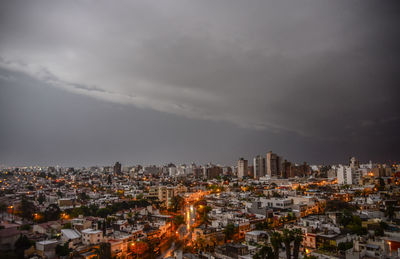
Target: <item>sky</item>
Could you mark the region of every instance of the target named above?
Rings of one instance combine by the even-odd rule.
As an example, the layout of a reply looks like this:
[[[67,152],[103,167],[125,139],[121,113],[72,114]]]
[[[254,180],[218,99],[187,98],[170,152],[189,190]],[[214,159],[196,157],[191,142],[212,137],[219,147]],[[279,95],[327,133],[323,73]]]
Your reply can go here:
[[[306,161],[312,164],[347,163],[351,155],[363,161],[381,162],[400,159],[400,111],[399,107],[400,81],[400,1],[341,0],[251,1],[233,0],[105,1],[83,0],[61,1],[32,1],[4,0],[0,5],[0,165],[55,165],[74,166],[105,165],[120,161],[123,165],[204,162],[233,165],[240,156],[249,159],[272,150],[290,161],[301,163]]]

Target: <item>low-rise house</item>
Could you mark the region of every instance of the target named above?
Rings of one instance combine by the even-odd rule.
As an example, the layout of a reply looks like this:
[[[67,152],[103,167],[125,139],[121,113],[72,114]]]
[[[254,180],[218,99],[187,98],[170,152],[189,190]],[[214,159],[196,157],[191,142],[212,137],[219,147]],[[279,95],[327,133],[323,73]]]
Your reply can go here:
[[[21,233],[21,231],[16,228],[18,227],[12,227],[14,228],[10,228],[0,229],[0,251],[3,250],[9,250],[14,249],[14,245]]]
[[[266,242],[268,239],[268,235],[266,231],[256,230],[252,231],[250,231],[246,233],[245,234],[245,238],[246,242],[253,242],[257,243],[262,242]]]
[[[60,223],[56,221],[51,221],[47,222],[39,224],[35,224],[33,227],[33,232],[44,234],[51,238],[53,236],[60,232],[60,231],[62,227]]]
[[[81,235],[77,230],[71,229],[62,229],[61,232],[61,239],[65,244],[65,242],[69,242],[69,247],[72,248],[77,247],[75,246],[81,242]]]
[[[58,241],[56,240],[43,240],[45,241],[40,241],[36,242],[36,250],[37,254],[41,256],[43,258],[49,258],[47,259],[57,258],[55,249],[58,244]]]
[[[81,231],[82,237],[82,243],[85,245],[90,245],[97,244],[103,241],[103,232],[99,230],[95,230],[88,228],[90,229],[85,229]]]

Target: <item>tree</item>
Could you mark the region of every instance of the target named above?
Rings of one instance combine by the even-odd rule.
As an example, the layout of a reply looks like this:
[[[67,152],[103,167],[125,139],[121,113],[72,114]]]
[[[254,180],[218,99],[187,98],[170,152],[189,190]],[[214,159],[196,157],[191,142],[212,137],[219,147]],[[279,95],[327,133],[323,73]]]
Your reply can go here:
[[[338,244],[338,249],[341,251],[345,251],[352,248],[353,246],[353,242],[342,242]]]
[[[4,219],[4,212],[8,211],[7,210],[7,205],[4,203],[0,203],[0,212],[2,215],[2,219]]]
[[[56,204],[50,204],[45,210],[45,217],[46,221],[49,221],[58,220],[60,216],[61,212],[61,211],[58,205]]]
[[[43,204],[43,203],[46,199],[44,194],[42,193],[40,193],[37,200],[38,200],[39,204]]]
[[[326,211],[340,211],[344,210],[353,211],[356,209],[348,203],[341,200],[328,200],[326,203]]]
[[[253,257],[253,259],[265,259],[274,258],[274,254],[272,248],[269,246],[263,246]]]
[[[282,237],[280,233],[275,231],[274,230],[271,234],[270,239],[271,245],[273,249],[273,258],[275,259],[279,259],[279,251],[281,247],[282,249]]]
[[[68,223],[65,223],[62,228],[65,229],[72,229],[72,225],[69,221]]]
[[[63,197],[63,193],[59,190],[58,189],[57,193],[56,193],[58,197],[62,198]]]
[[[79,200],[84,202],[90,199],[90,197],[84,192],[82,192],[78,194],[78,198]]]
[[[225,238],[225,242],[232,239],[235,233],[235,228],[234,224],[230,223],[225,227],[224,232]]]
[[[108,243],[104,242],[100,243],[99,247],[94,249],[94,251],[97,255],[97,259],[111,259],[111,244],[107,242]]]
[[[385,211],[385,216],[389,218],[389,220],[392,220],[394,217],[395,213],[395,209],[392,203],[390,203],[387,207]]]
[[[60,256],[68,256],[72,250],[72,249],[69,248],[69,243],[67,242],[65,243],[63,244],[65,245],[57,245],[55,250],[57,255]]]
[[[176,195],[171,198],[171,211],[176,212],[180,210],[184,204],[184,200],[180,195]]]
[[[292,230],[292,232],[294,241],[293,256],[294,259],[298,259],[300,247],[303,240],[303,234],[301,230],[302,229],[296,229]]]
[[[32,246],[32,245],[29,239],[24,235],[20,235],[20,236],[16,241],[14,245],[15,253],[16,253],[18,258],[24,258],[24,251]]]
[[[285,246],[286,256],[287,259],[291,259],[291,243],[294,239],[292,231],[288,229],[283,229],[283,231],[282,240]]]
[[[32,220],[35,212],[35,207],[33,203],[26,198],[26,196],[22,196],[21,202],[18,211],[18,213],[23,219]]]
[[[176,228],[180,226],[180,225],[185,223],[184,217],[182,215],[178,215],[173,217],[173,222]]]

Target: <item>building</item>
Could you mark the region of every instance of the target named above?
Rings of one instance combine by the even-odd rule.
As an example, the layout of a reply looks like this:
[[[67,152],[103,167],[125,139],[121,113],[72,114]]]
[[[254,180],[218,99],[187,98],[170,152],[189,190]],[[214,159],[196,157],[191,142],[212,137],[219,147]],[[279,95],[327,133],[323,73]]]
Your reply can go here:
[[[81,242],[81,235],[77,230],[71,229],[62,229],[61,232],[61,239],[65,244],[65,242],[69,242],[69,246],[70,248],[74,248],[75,246]]]
[[[204,169],[205,178],[209,179],[213,179],[218,177],[219,176],[223,174],[223,172],[222,167],[217,166],[213,165],[211,165],[205,168]]]
[[[248,161],[243,158],[240,158],[238,161],[237,166],[238,174],[238,178],[242,179],[248,175]]]
[[[114,175],[120,175],[122,171],[121,170],[121,163],[117,162],[116,162],[113,169]]]
[[[56,240],[45,240],[37,242],[36,243],[36,252],[43,258],[56,258],[56,253],[55,249],[58,244],[58,241]]]
[[[267,174],[271,177],[276,177],[280,174],[281,168],[281,157],[275,154],[271,151],[267,153],[266,158],[267,170]]]
[[[167,207],[169,206],[171,198],[175,196],[174,195],[175,191],[174,190],[175,188],[171,186],[159,186],[158,189],[158,200],[160,201]]]
[[[266,172],[266,161],[264,157],[259,155],[253,159],[253,168],[254,172],[253,175],[255,179],[259,179],[257,178],[261,177],[265,176]]]
[[[354,167],[348,166],[339,166],[337,170],[337,176],[338,184],[345,185],[358,185],[361,177],[359,170],[355,169]]]
[[[257,230],[253,230],[245,233],[245,238],[246,242],[253,242],[257,243],[260,242],[264,242],[268,241],[268,235],[266,231]]]
[[[103,241],[103,232],[99,230],[94,230],[89,228],[81,231],[82,235],[82,243],[85,245],[90,245],[97,244]]]

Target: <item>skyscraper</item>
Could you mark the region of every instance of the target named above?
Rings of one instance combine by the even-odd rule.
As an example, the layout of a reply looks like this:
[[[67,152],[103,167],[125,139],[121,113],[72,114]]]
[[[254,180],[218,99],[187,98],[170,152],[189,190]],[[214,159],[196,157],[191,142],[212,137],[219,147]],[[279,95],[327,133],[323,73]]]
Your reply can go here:
[[[265,176],[266,172],[266,160],[263,156],[257,155],[253,160],[253,167],[254,172],[253,174],[255,179],[257,179],[260,177],[261,177]]]
[[[117,162],[116,162],[113,169],[114,175],[118,175],[121,174],[121,163]]]
[[[276,177],[280,175],[281,167],[281,157],[280,157],[271,151],[269,152],[268,152],[266,157],[267,163],[267,174],[271,177]]]
[[[238,178],[242,179],[247,176],[248,172],[248,161],[243,158],[240,158],[238,161],[237,168],[238,166]]]

